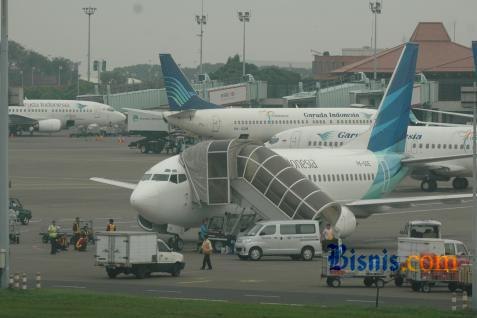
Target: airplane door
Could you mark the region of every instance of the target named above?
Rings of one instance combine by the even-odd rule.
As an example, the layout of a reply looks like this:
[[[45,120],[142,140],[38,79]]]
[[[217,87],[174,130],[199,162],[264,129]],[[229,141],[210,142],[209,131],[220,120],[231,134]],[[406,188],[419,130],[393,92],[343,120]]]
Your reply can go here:
[[[94,109],[94,117],[95,119],[99,119],[101,116],[101,115],[98,108],[96,106]]]
[[[290,137],[290,148],[299,148],[300,144],[301,132],[299,131],[294,131]]]
[[[213,116],[212,119],[212,132],[219,132],[220,128],[220,118],[219,120],[218,116]]]

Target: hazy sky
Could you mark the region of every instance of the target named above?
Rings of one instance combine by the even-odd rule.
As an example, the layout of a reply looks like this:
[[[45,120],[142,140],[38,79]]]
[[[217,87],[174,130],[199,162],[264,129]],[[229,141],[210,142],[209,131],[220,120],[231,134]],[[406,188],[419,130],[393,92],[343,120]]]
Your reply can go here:
[[[98,8],[92,19],[92,59],[106,59],[111,67],[142,63],[158,63],[157,53],[170,52],[180,64],[188,66],[197,65],[199,61],[199,27],[195,21],[195,14],[200,12],[201,0],[89,0],[10,0],[9,5],[9,38],[45,55],[62,56],[81,62],[81,71],[85,74],[87,53],[87,17],[81,8],[90,5]],[[327,51],[340,54],[343,47],[360,47],[370,44],[372,23],[368,0],[204,0],[204,11],[208,16],[204,37],[204,62],[224,62],[227,57],[242,52],[242,26],[237,17],[237,10],[252,10],[252,20],[247,25],[247,50],[246,57],[255,60],[302,62],[311,62],[312,58],[310,50]],[[384,0],[383,12],[378,19],[378,47],[392,47],[409,38],[418,21],[443,21],[452,38],[456,22],[456,41],[467,46],[473,40],[477,40],[477,0]]]

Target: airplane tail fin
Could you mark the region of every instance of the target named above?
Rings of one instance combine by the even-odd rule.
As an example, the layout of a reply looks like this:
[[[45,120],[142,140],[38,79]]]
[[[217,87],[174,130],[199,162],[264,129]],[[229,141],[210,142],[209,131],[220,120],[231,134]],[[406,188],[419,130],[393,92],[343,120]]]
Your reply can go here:
[[[379,107],[374,124],[371,129],[361,135],[353,141],[347,144],[346,148],[366,148],[372,152],[385,151],[400,153],[404,153],[408,126],[410,121],[411,101],[413,89],[416,65],[418,53],[418,44],[412,43],[406,43],[404,47]]]
[[[169,106],[171,111],[179,111],[195,109],[204,109],[221,108],[221,106],[208,102],[199,97],[191,85],[170,54],[159,54],[160,60]]]

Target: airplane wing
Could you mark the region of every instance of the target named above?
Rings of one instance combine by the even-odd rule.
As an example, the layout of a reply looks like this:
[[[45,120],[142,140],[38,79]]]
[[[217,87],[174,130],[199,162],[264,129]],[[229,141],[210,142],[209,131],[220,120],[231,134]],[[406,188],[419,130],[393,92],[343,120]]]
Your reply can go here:
[[[402,165],[421,165],[430,163],[435,162],[445,161],[452,160],[470,158],[474,155],[472,154],[462,154],[458,155],[442,156],[428,157],[406,158],[401,160]]]
[[[12,125],[19,127],[30,127],[34,125],[39,121],[25,116],[14,114],[9,114],[9,126],[13,126]]]
[[[136,186],[136,184],[119,181],[109,179],[93,177],[94,178],[90,178],[90,180],[96,182],[110,185],[118,187],[127,189],[134,190]]]
[[[355,215],[358,218],[366,218],[373,214],[389,213],[393,214],[388,210],[392,209],[407,208],[415,206],[420,203],[430,203],[428,204],[437,203],[450,204],[463,203],[472,200],[472,193],[466,194],[442,195],[408,197],[390,198],[359,200],[351,202],[345,204]],[[397,211],[393,213],[400,213]]]

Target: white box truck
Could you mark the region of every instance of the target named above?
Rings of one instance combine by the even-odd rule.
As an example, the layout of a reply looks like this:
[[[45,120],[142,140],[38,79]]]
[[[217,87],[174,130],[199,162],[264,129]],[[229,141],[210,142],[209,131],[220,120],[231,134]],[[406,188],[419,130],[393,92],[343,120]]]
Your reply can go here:
[[[158,239],[156,233],[144,232],[119,231],[117,232],[100,232],[96,233],[96,244],[95,265],[100,266],[104,266],[109,277],[114,278],[119,274],[134,274],[137,278],[141,279],[155,272],[165,272],[169,273],[173,276],[179,276],[185,265],[183,255],[172,251],[162,240]]]

